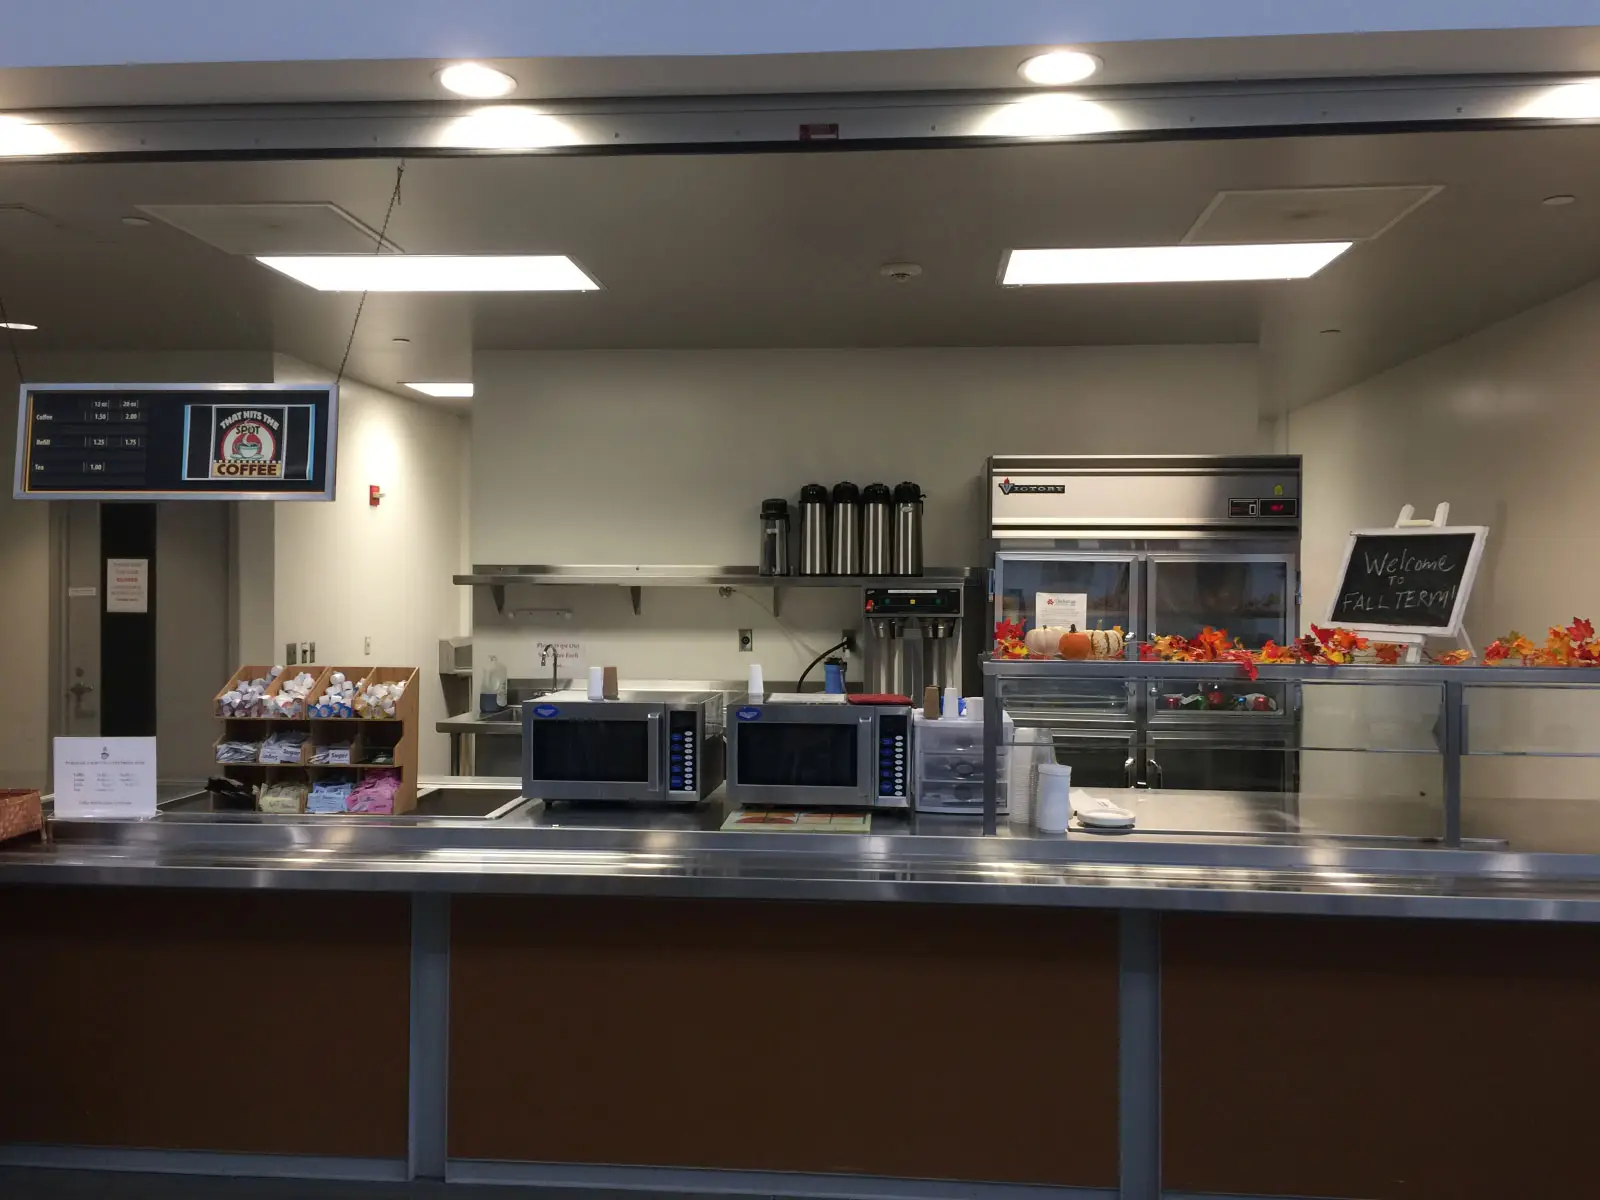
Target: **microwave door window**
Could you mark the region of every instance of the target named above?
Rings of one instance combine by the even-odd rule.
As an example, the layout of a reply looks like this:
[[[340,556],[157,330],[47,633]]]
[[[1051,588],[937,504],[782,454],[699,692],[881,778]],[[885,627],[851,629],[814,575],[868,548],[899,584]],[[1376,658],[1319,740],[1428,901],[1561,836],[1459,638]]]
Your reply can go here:
[[[529,755],[533,778],[547,781],[645,784],[649,782],[649,727],[645,721],[538,720],[531,723]]]
[[[738,734],[738,778],[741,785],[824,788],[854,788],[858,787],[857,724],[762,724],[753,722],[741,725]]]

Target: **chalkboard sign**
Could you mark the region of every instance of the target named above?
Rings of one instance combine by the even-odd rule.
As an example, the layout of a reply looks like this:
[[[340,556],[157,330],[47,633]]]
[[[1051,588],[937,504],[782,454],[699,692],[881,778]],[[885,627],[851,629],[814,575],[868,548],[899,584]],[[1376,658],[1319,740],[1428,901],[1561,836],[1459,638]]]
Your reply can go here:
[[[1484,527],[1431,527],[1353,530],[1328,623],[1366,631],[1457,636],[1488,532]]]
[[[329,500],[333,499],[338,387],[331,385],[66,384],[22,386],[14,497],[21,499],[205,499]]]

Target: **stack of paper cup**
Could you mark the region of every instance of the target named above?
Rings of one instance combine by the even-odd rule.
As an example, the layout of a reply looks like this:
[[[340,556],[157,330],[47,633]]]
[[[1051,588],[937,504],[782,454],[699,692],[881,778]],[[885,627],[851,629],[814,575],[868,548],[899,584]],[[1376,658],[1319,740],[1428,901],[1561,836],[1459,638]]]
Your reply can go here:
[[[763,669],[761,664],[750,664],[747,692],[747,697],[750,703],[757,704],[763,703],[765,699],[764,678]]]
[[[587,698],[591,701],[598,701],[604,698],[603,682],[605,669],[601,666],[589,666],[588,671]]]
[[[1039,831],[1047,833],[1066,833],[1072,813],[1070,781],[1071,769],[1069,765],[1043,761],[1038,768],[1038,790],[1035,807],[1035,822]]]

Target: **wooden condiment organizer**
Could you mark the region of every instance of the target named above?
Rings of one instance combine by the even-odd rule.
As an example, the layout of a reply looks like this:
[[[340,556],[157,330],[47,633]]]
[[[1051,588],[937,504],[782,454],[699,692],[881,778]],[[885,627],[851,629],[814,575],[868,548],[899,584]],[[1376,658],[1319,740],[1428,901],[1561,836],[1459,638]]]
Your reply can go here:
[[[341,717],[221,717],[223,732],[219,742],[231,740],[264,741],[272,729],[289,726],[308,730],[307,758],[312,745],[352,739],[354,757],[361,758],[380,748],[393,748],[394,764],[355,763],[351,765],[218,763],[222,774],[253,786],[290,778],[311,781],[319,774],[342,771],[360,777],[363,773],[379,770],[397,770],[401,783],[395,797],[395,814],[414,811],[417,801],[418,757],[419,745],[417,673],[416,668],[376,667],[302,666],[284,668],[284,676],[291,678],[303,670],[318,675],[310,696],[314,700],[327,688],[332,673],[342,672],[347,678],[357,680],[357,694],[369,683],[407,682],[393,718]],[[216,695],[213,712],[221,713],[221,697],[241,682],[267,675],[271,667],[243,666]],[[276,694],[283,680],[283,676],[268,689],[268,695]]]

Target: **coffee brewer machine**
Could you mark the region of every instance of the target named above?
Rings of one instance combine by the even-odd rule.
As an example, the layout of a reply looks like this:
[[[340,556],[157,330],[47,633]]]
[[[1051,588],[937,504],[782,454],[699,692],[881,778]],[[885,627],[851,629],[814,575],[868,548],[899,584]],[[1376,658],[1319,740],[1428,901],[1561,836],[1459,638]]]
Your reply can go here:
[[[964,588],[959,586],[934,587],[871,587],[864,589],[865,645],[865,689],[872,693],[903,694],[919,700],[926,685],[962,688],[964,683],[963,636]]]

